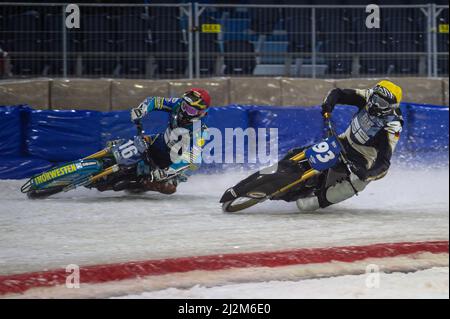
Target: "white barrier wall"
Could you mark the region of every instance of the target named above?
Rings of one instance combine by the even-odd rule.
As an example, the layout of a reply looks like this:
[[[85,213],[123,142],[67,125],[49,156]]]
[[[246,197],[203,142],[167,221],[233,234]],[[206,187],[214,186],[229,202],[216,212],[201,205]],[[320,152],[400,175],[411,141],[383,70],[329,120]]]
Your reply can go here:
[[[255,105],[290,106],[308,106],[320,104],[329,90],[335,87],[346,88],[367,88],[372,86],[381,79],[349,79],[331,80],[300,78],[256,78],[214,78],[195,80],[144,80],[122,79],[43,79],[0,82],[0,105],[28,104],[39,109],[88,109],[104,111],[126,109],[136,106],[147,96],[167,96],[174,97],[179,96],[190,87],[205,87],[211,94],[214,106],[219,106],[232,104]],[[403,88],[405,102],[409,102],[442,105],[449,105],[449,79],[429,78],[391,78]]]
[[[228,78],[209,78],[211,79],[193,80],[171,80],[169,83],[169,97],[175,97],[179,96],[188,89],[194,87],[200,87],[204,88],[208,90],[212,98],[214,105],[227,105],[235,102],[230,99],[230,82]]]
[[[110,110],[111,82],[107,80],[96,80],[78,79],[64,80],[56,79],[51,81],[50,88],[50,93],[51,109],[75,109],[82,110],[86,109],[95,110]]]
[[[50,92],[49,94],[51,80],[46,79],[38,80],[5,81],[0,81],[0,105],[5,105],[28,104],[33,106],[38,109],[48,109],[50,106]]]
[[[443,93],[444,105],[449,105],[449,79],[447,78],[445,79],[443,79],[442,86]]]
[[[169,83],[166,81],[139,80],[123,79],[111,81],[111,109],[114,110],[129,109],[140,104],[147,96],[168,96],[169,92]]]
[[[323,100],[326,95],[331,89],[335,87],[335,82],[332,80],[306,79],[290,78],[283,78],[281,82],[282,82],[282,93],[283,105],[288,106],[300,105],[305,106],[317,105],[321,104]]]

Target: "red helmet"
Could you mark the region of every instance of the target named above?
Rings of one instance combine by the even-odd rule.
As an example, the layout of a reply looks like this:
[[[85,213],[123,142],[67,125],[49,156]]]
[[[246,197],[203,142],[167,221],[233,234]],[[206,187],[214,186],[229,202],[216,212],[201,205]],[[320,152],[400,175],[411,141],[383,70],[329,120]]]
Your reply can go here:
[[[203,100],[205,105],[206,105],[206,108],[209,108],[211,103],[211,98],[207,90],[200,88],[192,88],[189,92],[194,92]]]
[[[202,110],[206,110],[210,106],[211,102],[211,98],[209,94],[205,89],[197,88],[192,88],[183,94],[183,98],[189,105],[193,106]]]
[[[199,88],[192,88],[183,94],[182,98],[183,102],[181,105],[181,110],[184,114],[186,119],[202,118],[206,114],[211,102],[211,98],[209,94],[206,90]]]

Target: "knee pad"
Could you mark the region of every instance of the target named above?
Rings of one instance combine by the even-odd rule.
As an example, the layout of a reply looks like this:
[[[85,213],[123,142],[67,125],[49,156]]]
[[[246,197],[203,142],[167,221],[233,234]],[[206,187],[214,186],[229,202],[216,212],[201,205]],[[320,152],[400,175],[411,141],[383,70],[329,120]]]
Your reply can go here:
[[[314,211],[320,208],[318,197],[314,196],[312,197],[301,198],[296,201],[297,206],[301,213],[302,212],[308,212]]]

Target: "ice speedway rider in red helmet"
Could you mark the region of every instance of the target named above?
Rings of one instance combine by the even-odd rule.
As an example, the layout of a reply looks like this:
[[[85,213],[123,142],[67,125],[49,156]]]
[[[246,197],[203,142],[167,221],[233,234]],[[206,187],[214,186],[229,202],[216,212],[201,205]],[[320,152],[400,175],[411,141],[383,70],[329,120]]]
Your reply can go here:
[[[194,163],[198,163],[201,158],[201,149],[204,143],[204,135],[206,130],[206,126],[201,120],[206,116],[211,103],[211,98],[209,94],[205,89],[197,88],[192,88],[183,94],[180,98],[148,97],[137,107],[131,110],[131,120],[134,122],[139,120],[153,111],[162,111],[170,114],[168,126],[164,133],[150,135],[150,143],[145,155],[147,160],[139,162],[137,169],[137,173],[139,180],[132,187],[127,186],[128,189],[140,191],[146,191],[150,190],[168,194],[174,193],[179,182],[186,181],[188,175],[187,173]],[[175,151],[179,155],[176,162],[173,161],[174,157],[172,152],[175,148],[174,146],[185,137],[188,137],[190,142],[195,141],[197,145],[192,145],[187,154],[180,154],[179,146]],[[173,178],[166,180],[167,177],[183,169],[183,173]]]
[[[313,211],[346,200],[364,189],[371,181],[379,179],[385,176],[390,166],[391,157],[399,139],[403,124],[403,120],[399,106],[402,98],[402,89],[391,81],[384,80],[377,83],[373,88],[365,89],[334,89],[329,92],[322,105],[322,114],[331,114],[336,104],[354,105],[360,109],[353,117],[350,126],[339,137],[350,161],[354,164],[353,172],[349,177],[331,183],[323,181],[320,189],[314,192],[312,196],[296,200],[299,211]]]

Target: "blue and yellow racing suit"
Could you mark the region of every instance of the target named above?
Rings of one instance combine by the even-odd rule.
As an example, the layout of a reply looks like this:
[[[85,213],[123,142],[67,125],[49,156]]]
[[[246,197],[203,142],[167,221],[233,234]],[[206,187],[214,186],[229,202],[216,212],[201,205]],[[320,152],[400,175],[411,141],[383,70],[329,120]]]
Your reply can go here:
[[[148,97],[141,103],[140,107],[145,109],[146,114],[155,111],[161,111],[169,113],[169,121],[167,129],[163,132],[149,136],[151,140],[147,155],[151,163],[141,162],[138,166],[138,176],[148,175],[151,169],[165,169],[169,174],[181,170],[184,172],[178,176],[177,181],[185,181],[191,169],[197,168],[201,163],[201,153],[206,135],[207,126],[201,120],[195,121],[183,121],[182,115],[180,109],[183,99],[179,98]],[[189,141],[189,147],[181,148],[180,140]]]

